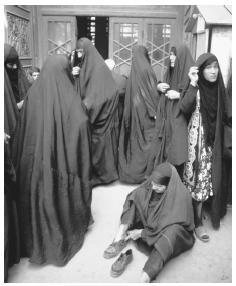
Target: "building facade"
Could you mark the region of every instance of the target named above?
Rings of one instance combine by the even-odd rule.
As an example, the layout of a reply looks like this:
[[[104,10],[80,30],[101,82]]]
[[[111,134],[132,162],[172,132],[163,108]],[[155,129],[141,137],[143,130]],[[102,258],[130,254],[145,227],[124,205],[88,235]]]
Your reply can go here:
[[[183,5],[138,5],[134,6],[124,5],[60,5],[19,6],[5,5],[5,11],[6,24],[5,31],[5,41],[15,46],[26,70],[33,65],[41,67],[48,55],[64,53],[70,53],[75,47],[76,40],[81,37],[86,37],[90,38],[104,59],[109,58],[113,58],[116,64],[116,69],[121,73],[127,75],[130,70],[132,55],[132,47],[138,44],[145,45],[149,52],[151,62],[158,79],[162,79],[171,46],[174,46],[186,42],[191,49],[194,59],[203,52],[210,51],[214,51],[217,46],[218,36],[223,34],[218,29],[227,29],[223,35],[230,43],[232,30],[232,24],[222,27],[222,24],[214,27],[211,31],[212,36],[210,50],[208,41],[209,27],[203,23],[202,25],[199,15],[197,22],[195,14],[201,15],[201,12],[197,6]],[[224,56],[217,52],[216,55],[221,58]],[[226,64],[223,70],[227,68],[228,64]]]

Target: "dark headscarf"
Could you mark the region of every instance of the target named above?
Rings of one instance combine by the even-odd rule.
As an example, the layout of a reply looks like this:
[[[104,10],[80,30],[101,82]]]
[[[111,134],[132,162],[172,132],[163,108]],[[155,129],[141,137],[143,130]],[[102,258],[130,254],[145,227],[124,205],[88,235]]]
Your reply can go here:
[[[89,39],[85,38],[80,38],[77,42],[76,49],[83,49],[83,59],[78,80],[81,97],[87,109],[92,129],[92,147],[93,153],[92,157],[93,167],[93,185],[104,183],[109,183],[119,178],[118,177],[117,166],[119,125],[118,110],[118,104],[119,96],[116,84],[109,69],[103,59]]]
[[[91,216],[90,206],[91,202],[91,159],[89,122],[80,98],[76,92],[72,83],[68,59],[65,55],[56,55],[47,57],[39,78],[29,90],[23,106],[19,123],[17,127],[16,139],[18,143],[15,153],[15,162],[17,173],[19,219],[21,234],[21,255],[29,257],[31,262],[39,264],[50,263],[57,265],[65,265],[82,245]]]
[[[155,128],[155,120],[157,113],[157,108],[159,97],[157,90],[157,81],[156,76],[151,66],[147,49],[143,46],[135,46],[133,52],[133,56],[132,61],[131,72],[127,83],[125,96],[123,117],[121,126],[119,144],[119,170],[120,180],[124,182],[135,183],[141,183],[145,178],[148,157],[150,150],[150,145]]]
[[[176,58],[174,67],[171,67],[169,58],[167,65],[167,70],[163,81],[169,84],[171,89],[175,90],[180,92],[186,88],[189,82],[188,71],[189,73],[189,68],[194,65],[194,61],[190,52],[189,48],[184,44],[183,45],[176,47],[172,47],[171,50],[176,56]]]
[[[198,83],[200,92],[200,108],[203,107],[203,118],[208,116],[208,119],[203,119],[204,130],[211,142],[214,138],[213,144],[212,167],[212,171],[213,197],[211,197],[211,217],[212,223],[214,228],[219,228],[220,224],[220,218],[224,216],[226,212],[226,190],[224,187],[225,176],[223,175],[225,166],[225,163],[223,159],[223,148],[224,128],[226,117],[225,105],[226,98],[226,94],[223,80],[221,72],[220,67],[219,68],[218,78],[216,82],[216,87],[212,83],[212,90],[201,82],[202,78],[201,74],[203,69],[205,65],[211,63],[213,59],[218,61],[214,55],[209,53],[205,53],[200,56],[197,60],[196,64],[199,68],[199,79]],[[210,93],[208,97],[207,91]],[[209,131],[209,127],[213,129]],[[215,122],[213,120],[215,117]],[[214,130],[214,134],[212,131]]]
[[[11,139],[14,135],[15,129],[19,114],[19,110],[18,110],[14,94],[12,88],[12,86],[7,73],[6,69],[4,69],[4,132],[11,136]]]
[[[219,64],[217,59],[215,55],[209,53],[205,53],[200,56],[197,60],[196,64],[199,68],[199,78],[198,83],[200,94],[200,109],[202,116],[202,120],[204,128],[206,144],[212,146],[213,146],[215,138],[216,122],[218,103],[222,105],[222,109],[224,109],[224,102],[223,98],[225,98],[225,89],[221,72]],[[206,80],[203,74],[203,71],[207,65],[209,65],[216,60],[219,68],[218,77],[215,82],[210,82]],[[220,90],[221,95],[218,99],[218,90]],[[222,91],[224,94],[223,96]]]
[[[141,219],[144,229],[142,232],[142,238],[146,241],[148,245],[154,245],[157,240],[160,233],[169,226],[176,224],[183,226],[186,230],[191,231],[194,229],[194,224],[192,203],[192,199],[190,193],[183,184],[175,168],[170,163],[163,163],[155,168],[153,173],[143,184],[128,195],[124,204],[122,216],[128,212],[133,203]],[[160,199],[156,204],[151,213],[148,211],[153,192],[155,192],[150,186],[153,176],[169,178],[169,182],[167,187]]]
[[[16,50],[13,46],[11,46],[8,44],[4,44],[4,66],[5,68],[10,81],[14,96],[17,103],[24,99],[25,96],[30,86],[30,84],[28,80],[20,62],[18,54]],[[17,65],[17,69],[12,70],[7,68],[7,63],[15,64]]]

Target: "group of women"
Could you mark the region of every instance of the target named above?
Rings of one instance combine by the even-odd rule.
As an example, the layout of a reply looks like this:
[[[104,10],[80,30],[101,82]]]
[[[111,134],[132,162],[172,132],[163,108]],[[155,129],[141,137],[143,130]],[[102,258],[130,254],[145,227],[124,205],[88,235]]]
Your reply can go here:
[[[180,177],[193,197],[195,223],[197,227],[202,225],[202,203],[210,199],[211,216],[213,227],[219,228],[221,219],[226,212],[226,202],[223,184],[223,174],[224,164],[223,149],[224,127],[227,122],[226,94],[218,61],[213,54],[203,54],[195,63],[188,49],[185,45],[171,49],[170,58],[163,82],[158,81],[152,68],[147,49],[143,46],[134,46],[130,76],[127,80],[123,115],[120,123],[118,111],[119,93],[111,72],[94,46],[88,38],[82,38],[77,41],[76,50],[82,51],[82,62],[78,70],[78,76],[73,75],[73,67],[69,58],[65,55],[48,56],[42,68],[39,77],[30,88],[20,64],[18,56],[14,48],[5,43],[4,56],[4,88],[5,176],[5,271],[7,274],[7,265],[18,262],[20,257],[29,257],[31,262],[38,264],[51,263],[57,265],[65,265],[82,246],[85,234],[93,219],[91,209],[92,187],[101,184],[107,184],[117,180],[126,183],[139,184],[144,182],[162,162],[168,162],[175,166]],[[198,228],[197,236],[204,241],[210,240],[208,235]],[[18,105],[23,99],[23,105]]]

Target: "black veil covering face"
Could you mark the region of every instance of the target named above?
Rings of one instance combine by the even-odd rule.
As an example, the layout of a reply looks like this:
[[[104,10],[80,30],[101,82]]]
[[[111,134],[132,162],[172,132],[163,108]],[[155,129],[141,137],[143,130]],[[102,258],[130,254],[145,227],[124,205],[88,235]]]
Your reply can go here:
[[[92,179],[93,185],[106,184],[118,179],[117,163],[118,157],[118,143],[119,129],[118,106],[119,96],[118,89],[110,71],[102,58],[90,40],[86,38],[81,38],[77,41],[76,50],[83,49],[83,62],[76,82],[79,86],[78,91],[79,91],[84,104],[86,107],[91,125],[92,135],[92,159],[93,177]]]
[[[28,256],[31,262],[38,264],[50,263],[61,266],[66,264],[81,247],[89,224],[92,220],[91,213],[91,150],[90,145],[91,139],[88,118],[79,95],[75,90],[72,81],[68,58],[63,55],[55,55],[47,58],[38,79],[29,90],[23,106],[15,138],[18,142],[17,147],[14,151],[14,161],[17,173],[17,201],[21,234],[21,256]]]
[[[129,217],[133,207],[135,207],[136,213],[137,211],[144,227],[142,234],[142,239],[150,246],[155,244],[162,231],[169,226],[176,224],[180,225],[187,231],[191,232],[194,228],[194,223],[192,201],[191,195],[182,182],[175,168],[170,163],[163,163],[155,168],[151,176],[137,188],[129,194],[127,196],[123,207],[123,211],[121,217],[121,221],[123,224],[127,217]],[[148,211],[152,198],[152,196],[155,191],[150,187],[153,180],[158,180],[159,182],[161,178],[168,184],[166,189],[158,202],[156,202],[151,212]]]
[[[143,46],[136,46],[133,50],[133,55],[130,75],[127,81],[122,122],[121,126],[119,142],[119,175],[121,181],[129,183],[140,183],[144,181],[146,172],[152,139],[155,131],[155,121],[157,114],[157,109],[159,97],[157,89],[157,81],[156,76],[151,66],[147,49]]]
[[[30,86],[30,84],[27,78],[19,59],[18,53],[17,53],[16,49],[8,44],[4,44],[4,66],[5,68],[10,81],[15,98],[15,99],[17,103],[24,99],[25,96]],[[15,69],[9,68],[7,64],[13,65],[17,65]]]

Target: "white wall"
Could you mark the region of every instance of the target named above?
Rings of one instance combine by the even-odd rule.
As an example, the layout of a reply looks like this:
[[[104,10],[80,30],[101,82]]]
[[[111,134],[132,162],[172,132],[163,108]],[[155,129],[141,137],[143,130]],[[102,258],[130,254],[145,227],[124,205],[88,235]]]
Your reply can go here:
[[[214,27],[212,30],[212,35],[211,52],[217,56],[220,66],[225,84],[227,83],[229,68],[230,63],[230,59],[232,56],[232,27]]]

